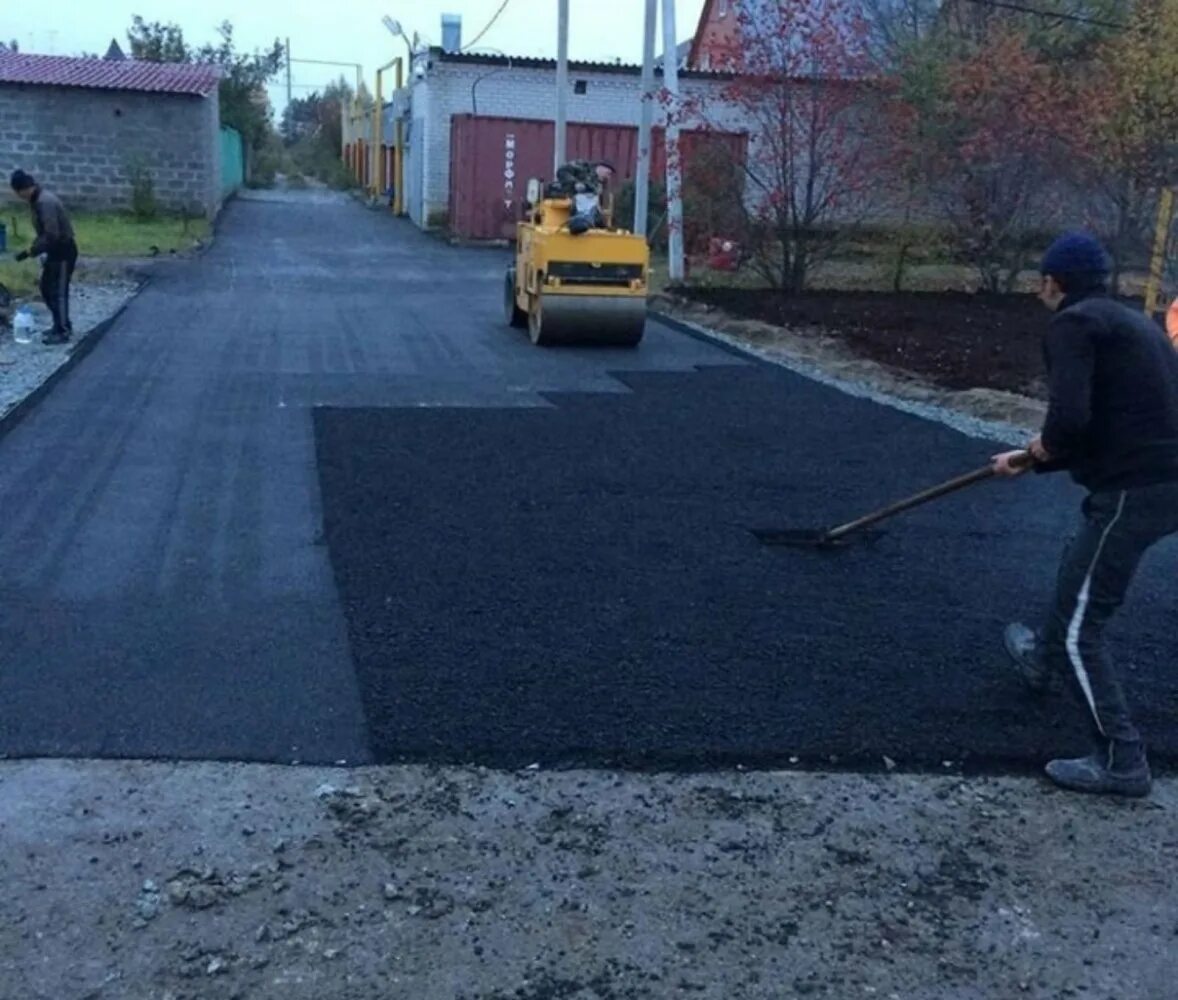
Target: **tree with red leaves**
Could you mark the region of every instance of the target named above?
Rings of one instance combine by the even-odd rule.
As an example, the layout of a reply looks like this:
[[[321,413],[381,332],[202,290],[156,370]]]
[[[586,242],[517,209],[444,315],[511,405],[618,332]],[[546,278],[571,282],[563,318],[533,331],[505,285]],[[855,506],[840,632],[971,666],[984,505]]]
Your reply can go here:
[[[982,287],[991,292],[1011,292],[1027,260],[1026,236],[1049,215],[1050,202],[1059,195],[1061,177],[1071,173],[1082,132],[1076,131],[1076,90],[1061,78],[1061,68],[1030,48],[1024,35],[1012,30],[996,30],[973,48],[947,56],[927,52],[906,67],[906,80],[919,82],[904,88],[892,106],[891,131],[896,141],[894,149],[902,163],[918,165],[932,202],[951,228],[956,246],[978,270]]]
[[[711,100],[686,101],[680,111],[686,119],[725,129],[737,122],[750,133],[749,151],[741,168],[746,182],[741,190],[717,190],[715,195],[738,203],[744,231],[735,235],[744,242],[751,267],[771,286],[787,293],[805,289],[812,268],[836,249],[840,231],[863,218],[873,193],[870,109],[878,93],[869,78],[865,26],[851,0],[781,0],[777,3],[742,4],[738,15],[743,36],[742,71]]]

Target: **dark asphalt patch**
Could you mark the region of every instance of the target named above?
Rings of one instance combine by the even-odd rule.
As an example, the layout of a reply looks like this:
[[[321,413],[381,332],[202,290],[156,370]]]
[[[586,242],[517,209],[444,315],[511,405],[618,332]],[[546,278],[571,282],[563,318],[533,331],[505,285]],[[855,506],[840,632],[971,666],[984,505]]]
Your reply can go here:
[[[826,554],[766,548],[749,533],[749,526],[831,524],[984,462],[992,448],[942,428],[764,367],[625,377],[635,393],[623,396],[562,395],[547,410],[317,410],[316,435],[328,544],[347,619],[375,758],[379,760],[644,767],[800,763],[879,766],[884,755],[907,766],[1023,767],[1056,752],[1083,749],[1082,715],[1070,705],[1025,697],[1001,650],[1000,630],[1009,619],[1035,617],[1047,602],[1058,554],[1079,493],[1056,476],[985,486],[902,516],[876,544]],[[1150,560],[1114,641],[1157,758],[1178,752],[1178,673],[1170,667],[1178,614],[1170,593],[1177,551],[1171,544]]]

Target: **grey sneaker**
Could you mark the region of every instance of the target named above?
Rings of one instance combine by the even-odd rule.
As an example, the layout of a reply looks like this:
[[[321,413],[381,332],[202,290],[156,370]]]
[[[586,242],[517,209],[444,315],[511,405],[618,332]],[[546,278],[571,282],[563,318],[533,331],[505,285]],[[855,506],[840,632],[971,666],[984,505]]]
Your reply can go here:
[[[1085,758],[1053,760],[1046,765],[1046,774],[1054,783],[1068,790],[1098,794],[1107,794],[1141,798],[1150,794],[1152,780],[1143,745],[1139,742],[1130,744],[1122,743],[1110,743],[1107,750],[1099,750]]]
[[[1005,648],[1020,676],[1029,689],[1037,693],[1045,693],[1053,687],[1050,673],[1044,663],[1037,634],[1030,628],[1020,623],[1014,623],[1006,627],[1003,636]]]

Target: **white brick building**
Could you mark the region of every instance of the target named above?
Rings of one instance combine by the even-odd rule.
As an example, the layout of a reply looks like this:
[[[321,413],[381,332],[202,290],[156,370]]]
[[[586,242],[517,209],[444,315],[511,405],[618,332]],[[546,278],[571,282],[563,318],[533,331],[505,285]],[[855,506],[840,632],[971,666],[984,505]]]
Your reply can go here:
[[[436,47],[416,60],[411,93],[411,121],[408,131],[404,173],[406,208],[413,221],[424,228],[439,224],[447,212],[449,196],[451,117],[475,113],[481,116],[552,120],[556,110],[556,62],[552,60],[448,52]],[[637,66],[572,62],[570,68],[569,121],[634,126],[640,123],[642,98],[641,69]],[[729,77],[719,74],[688,72],[681,74],[681,91],[687,99],[703,92],[715,98]],[[712,124],[729,132],[747,131],[739,121],[717,121]],[[655,125],[662,125],[666,117],[656,102]]]

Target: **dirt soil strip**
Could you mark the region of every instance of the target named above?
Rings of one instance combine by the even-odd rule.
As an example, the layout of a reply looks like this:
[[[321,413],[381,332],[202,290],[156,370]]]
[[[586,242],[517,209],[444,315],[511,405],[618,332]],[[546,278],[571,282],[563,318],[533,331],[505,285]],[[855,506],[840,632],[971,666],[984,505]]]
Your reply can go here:
[[[938,384],[927,376],[859,354],[847,339],[817,326],[785,327],[760,320],[735,317],[722,310],[674,296],[662,295],[652,298],[651,307],[656,318],[686,332],[782,366],[844,392],[943,423],[969,436],[1004,443],[1020,442],[1040,428],[1046,412],[1045,402],[1035,397],[993,388],[950,389]]]
[[[1162,782],[1153,802],[1130,804],[1072,796],[1024,779],[979,780],[894,774],[869,777],[792,773],[660,775],[418,768],[335,770],[249,765],[33,761],[0,763],[0,999],[11,1000],[649,1000],[681,996],[750,1000],[796,997],[985,1000],[1001,997],[1166,1000],[1178,971],[1178,885],[1173,782]]]

